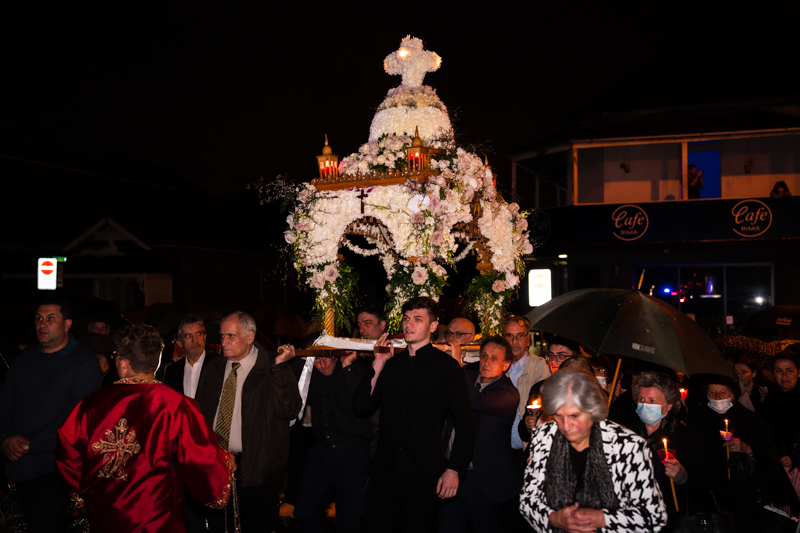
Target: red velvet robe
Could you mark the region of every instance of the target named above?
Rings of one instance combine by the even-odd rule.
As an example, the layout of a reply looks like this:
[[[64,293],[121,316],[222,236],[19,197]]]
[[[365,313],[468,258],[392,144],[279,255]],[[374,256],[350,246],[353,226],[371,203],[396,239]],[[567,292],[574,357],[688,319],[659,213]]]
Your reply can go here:
[[[74,501],[84,501],[92,532],[166,532],[173,533],[185,531],[184,485],[198,501],[216,508],[224,507],[230,492],[230,473],[229,454],[219,448],[216,435],[208,426],[194,401],[157,382],[131,383],[121,380],[91,394],[78,404],[58,431],[59,440],[56,455],[57,466]]]

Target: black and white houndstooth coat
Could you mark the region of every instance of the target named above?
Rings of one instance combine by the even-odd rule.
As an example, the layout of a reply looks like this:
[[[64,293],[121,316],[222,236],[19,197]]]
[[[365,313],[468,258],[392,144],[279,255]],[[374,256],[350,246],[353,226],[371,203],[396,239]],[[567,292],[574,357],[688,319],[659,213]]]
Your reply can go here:
[[[652,454],[641,437],[614,422],[600,421],[600,425],[605,459],[610,466],[613,485],[621,507],[616,511],[603,510],[607,527],[602,532],[650,533],[660,531],[667,523],[667,510],[659,487],[655,480],[652,461]],[[557,426],[554,421],[541,425],[533,432],[529,449],[530,459],[525,472],[525,478],[520,500],[520,511],[537,532],[555,531],[548,524],[549,514],[557,510],[548,507],[543,489],[546,467]]]

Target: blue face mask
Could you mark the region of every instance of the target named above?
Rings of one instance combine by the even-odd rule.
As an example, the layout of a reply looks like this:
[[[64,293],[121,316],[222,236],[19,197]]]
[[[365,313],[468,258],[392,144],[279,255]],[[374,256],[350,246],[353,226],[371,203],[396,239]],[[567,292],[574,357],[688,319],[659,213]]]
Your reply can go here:
[[[655,426],[662,420],[663,416],[661,410],[662,406],[658,404],[654,404],[638,403],[636,413],[645,424],[649,426]]]

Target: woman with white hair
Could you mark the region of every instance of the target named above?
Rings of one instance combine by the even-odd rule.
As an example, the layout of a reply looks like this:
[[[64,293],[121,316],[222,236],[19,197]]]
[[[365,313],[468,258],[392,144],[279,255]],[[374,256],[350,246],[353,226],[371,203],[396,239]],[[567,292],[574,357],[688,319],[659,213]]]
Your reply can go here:
[[[543,384],[541,397],[544,411],[555,419],[533,430],[530,448],[530,461],[527,466],[520,506],[522,514],[537,531],[567,531],[571,533],[590,533],[602,527],[606,531],[650,533],[660,531],[666,524],[667,516],[664,500],[654,477],[651,454],[643,439],[622,426],[605,419],[608,413],[607,396],[592,373],[577,369],[565,369],[556,373]]]

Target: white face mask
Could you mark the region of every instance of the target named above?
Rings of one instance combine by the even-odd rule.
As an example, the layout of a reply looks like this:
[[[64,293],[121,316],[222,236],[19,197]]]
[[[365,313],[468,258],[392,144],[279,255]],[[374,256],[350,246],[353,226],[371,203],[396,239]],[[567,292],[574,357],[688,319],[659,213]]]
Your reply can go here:
[[[719,414],[724,414],[732,407],[733,403],[731,398],[721,400],[717,400],[709,398],[708,406],[713,410]]]
[[[601,387],[604,388],[606,387],[607,383],[606,377],[602,376],[596,376],[596,378]]]

